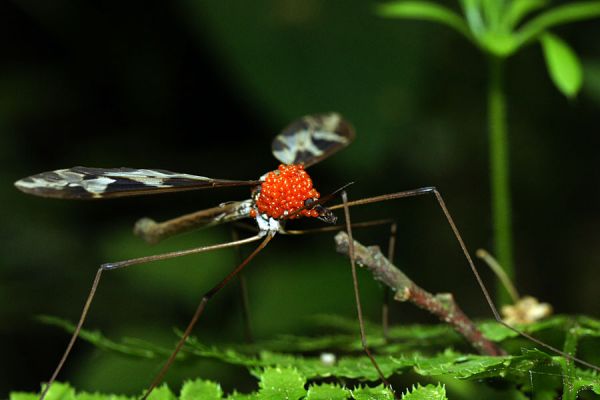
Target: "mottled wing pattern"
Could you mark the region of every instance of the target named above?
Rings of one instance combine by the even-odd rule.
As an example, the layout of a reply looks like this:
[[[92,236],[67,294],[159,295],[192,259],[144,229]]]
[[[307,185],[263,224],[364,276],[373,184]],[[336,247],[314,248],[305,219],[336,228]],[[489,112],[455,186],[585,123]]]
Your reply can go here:
[[[324,159],[351,143],[355,136],[354,128],[337,113],[327,113],[329,114],[311,115],[303,117],[293,122],[273,139],[272,148],[273,155],[284,164],[303,164],[307,167]]]
[[[15,186],[23,192],[44,197],[60,198],[87,199],[109,198],[190,190],[229,186],[249,186],[259,184],[259,181],[240,181],[216,179],[155,169],[113,168],[99,168],[76,167],[72,168],[45,172],[25,178],[15,182]]]

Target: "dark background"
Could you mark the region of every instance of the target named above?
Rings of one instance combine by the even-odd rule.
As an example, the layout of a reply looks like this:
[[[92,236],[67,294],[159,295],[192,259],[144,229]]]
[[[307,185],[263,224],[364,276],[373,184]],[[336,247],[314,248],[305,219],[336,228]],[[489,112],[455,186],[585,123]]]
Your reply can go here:
[[[485,103],[486,65],[482,55],[455,33],[433,24],[379,19],[372,14],[372,4],[362,2],[301,0],[144,2],[37,2],[26,0],[0,4],[0,155],[2,162],[0,173],[0,310],[1,398],[11,390],[37,390],[40,381],[48,379],[69,338],[64,331],[35,322],[33,316],[46,313],[75,321],[99,263],[230,240],[227,227],[182,235],[152,248],[131,235],[131,225],[142,216],[165,219],[230,200],[249,197],[246,189],[227,189],[99,202],[65,202],[26,196],[13,188],[14,180],[42,171],[73,166],[160,168],[220,178],[254,179],[278,165],[270,154],[270,139],[291,120],[309,113],[338,110],[354,124],[358,134],[355,144],[310,170],[317,189],[325,194],[352,180],[351,197],[357,198],[436,184],[440,188],[470,248],[491,248]],[[509,61],[507,74],[518,289],[552,303],[558,312],[599,315],[600,216],[598,172],[600,81],[600,24],[596,20],[556,29],[582,57],[587,71],[584,90],[575,101],[568,101],[551,85],[539,46],[530,46]],[[248,268],[254,335],[264,339],[280,333],[303,333],[307,326],[305,317],[318,312],[355,316],[348,262],[335,253],[331,233],[313,237],[279,237]],[[234,266],[235,253],[225,250],[106,274],[86,325],[115,339],[130,336],[168,345],[176,341],[172,328],[185,326],[202,294]],[[400,222],[396,263],[430,291],[452,291],[470,315],[491,316],[434,199],[425,197],[353,209],[355,220],[392,216]],[[81,389],[138,393],[160,367],[162,360],[144,362],[113,355],[79,342],[60,377]],[[237,290],[225,289],[210,305],[195,334],[206,343],[243,340]],[[249,390],[254,383],[245,371],[202,360],[175,368],[167,378],[175,387],[185,378],[199,376],[221,381],[227,389]],[[370,320],[378,319],[380,289],[365,272],[360,274],[365,310]],[[408,306],[396,306],[392,317],[395,323],[428,322],[433,320]],[[355,233],[366,244],[386,244],[384,228]]]

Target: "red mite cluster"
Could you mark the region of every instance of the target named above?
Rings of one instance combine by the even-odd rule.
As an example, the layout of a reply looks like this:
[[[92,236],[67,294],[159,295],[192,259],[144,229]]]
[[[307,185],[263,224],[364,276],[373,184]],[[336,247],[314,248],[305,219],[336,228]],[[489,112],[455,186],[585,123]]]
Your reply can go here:
[[[289,215],[305,205],[305,200],[310,199],[318,199],[321,195],[313,188],[311,178],[304,170],[304,165],[287,165],[281,164],[277,170],[269,172],[266,176],[257,199],[256,204],[259,213],[268,215],[270,217],[277,219],[285,215],[286,210]],[[306,209],[291,217],[291,219],[302,217],[318,217],[319,213],[315,209],[310,210]],[[250,216],[256,217],[256,210],[252,209]]]

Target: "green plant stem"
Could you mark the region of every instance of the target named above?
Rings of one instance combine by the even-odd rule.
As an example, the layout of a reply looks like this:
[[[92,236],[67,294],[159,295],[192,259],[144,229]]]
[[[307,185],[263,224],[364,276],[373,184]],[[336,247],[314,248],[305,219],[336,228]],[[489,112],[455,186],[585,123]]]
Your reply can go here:
[[[514,282],[515,277],[512,249],[511,200],[509,180],[509,157],[506,117],[506,100],[503,85],[503,71],[504,59],[490,56],[489,61],[488,113],[490,139],[489,140],[491,187],[492,213],[494,236],[495,255],[510,279]],[[510,302],[510,296],[499,281],[496,290],[498,304],[506,304]]]
[[[561,361],[561,366],[563,373],[563,400],[576,400],[579,388],[575,386],[575,367],[573,361],[562,358]],[[563,350],[567,354],[574,356],[576,355],[579,337],[579,326],[576,325],[569,328],[566,335]]]

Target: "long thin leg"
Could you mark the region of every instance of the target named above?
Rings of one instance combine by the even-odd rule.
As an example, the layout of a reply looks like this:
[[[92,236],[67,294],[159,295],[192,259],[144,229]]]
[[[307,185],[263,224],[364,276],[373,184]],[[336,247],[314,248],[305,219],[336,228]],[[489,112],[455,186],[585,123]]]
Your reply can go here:
[[[207,246],[181,251],[146,257],[114,263],[109,263],[101,265],[97,271],[78,322],[69,342],[58,364],[44,388],[39,399],[44,400],[51,386],[56,379],[68,357],[79,335],[87,316],[92,303],[103,272],[110,270],[122,268],[140,263],[153,261],[176,257],[183,255],[205,252],[217,249],[237,246],[254,241],[259,240],[261,236],[257,236],[232,242],[217,245]]]
[[[351,226],[353,229],[358,228],[362,228],[390,224],[390,235],[388,245],[388,259],[393,262],[396,239],[397,225],[395,221],[391,219],[379,219],[381,220],[376,220],[357,223],[352,223]],[[389,287],[384,286],[383,291],[382,314],[382,324],[383,336],[387,341],[389,334],[389,317],[390,291]],[[299,230],[287,230],[281,233],[289,235],[300,235],[318,233],[333,231],[337,231],[341,228],[345,228],[345,225],[336,225],[332,226],[329,226],[311,229]]]
[[[390,293],[390,289],[388,286],[384,286],[382,309],[382,327],[384,339],[387,341],[389,337],[389,319]],[[390,235],[388,245],[388,259],[392,264],[394,257],[395,253],[395,249],[397,229],[397,225],[395,222],[390,225]]]
[[[116,269],[138,264],[167,259],[193,254],[225,248],[234,247],[244,244],[250,243],[261,239],[261,235],[256,235],[251,237],[240,240],[236,242],[230,242],[216,245],[206,246],[184,250],[177,251],[156,255],[154,255],[137,258],[111,263],[106,263],[101,266],[108,270]]]
[[[346,225],[346,229],[348,233],[349,241],[349,257],[351,262],[351,266],[355,298],[359,323],[362,347],[368,357],[376,370],[381,380],[387,387],[391,387],[389,383],[386,379],[371,352],[368,346],[365,332],[364,323],[357,276],[354,255],[354,250],[352,232],[352,228],[350,218],[347,195],[345,191],[341,191],[341,195],[343,202]]]
[[[343,225],[338,225],[326,226],[318,228],[311,229],[297,230],[286,230],[280,233],[287,235],[301,235],[319,233],[334,231],[336,232],[347,227],[345,224]],[[382,219],[378,220],[374,220],[364,222],[354,223],[351,225],[353,229],[356,228],[362,228],[390,224],[394,224],[394,221],[390,219]]]
[[[376,220],[357,223],[352,223],[351,226],[353,229],[390,224],[390,235],[388,245],[388,259],[393,262],[396,239],[397,225],[393,219],[382,219],[380,220]],[[383,336],[387,341],[389,334],[389,319],[390,289],[386,285],[383,289],[382,316],[382,324]],[[345,225],[336,225],[332,226],[329,226],[311,229],[299,230],[287,230],[281,233],[289,235],[300,235],[318,233],[333,231],[337,231],[341,228],[345,228]]]
[[[381,225],[390,224],[390,235],[388,245],[388,259],[393,262],[396,239],[397,225],[392,219],[380,219],[382,220],[377,220],[351,224],[352,228],[361,228]],[[382,316],[382,327],[384,339],[387,340],[389,335],[389,316],[390,294],[390,289],[386,285],[383,289]],[[341,228],[345,228],[345,225],[333,225],[314,229],[296,230],[287,230],[283,232],[283,234],[292,235],[300,235],[325,232],[333,231],[337,231]]]
[[[78,337],[81,329],[86,318],[90,307],[101,278],[102,273],[105,269],[101,266],[97,271],[89,293],[83,308],[79,321],[63,354],[58,364],[48,382],[44,387],[40,396],[40,400],[44,400],[51,386],[57,377],[68,357],[76,340]]]
[[[176,346],[173,352],[154,379],[148,388],[142,399],[146,399],[152,391],[162,380],[175,359],[176,356],[184,344],[205,308],[209,300],[217,293],[247,265],[269,242],[274,236],[274,234],[268,234],[255,250],[241,263],[222,280],[216,285],[202,296],[201,300],[193,316]]]
[[[600,371],[600,367],[599,367],[567,353],[536,338],[522,331],[503,321],[479,273],[472,260],[472,258],[450,214],[440,193],[435,188],[432,190],[443,212],[455,235],[476,279],[497,322],[511,330],[535,343],[564,357],[569,360],[574,361],[597,371]]]
[[[422,188],[377,196],[335,205],[328,208],[331,210],[366,204],[402,198],[413,197],[426,194],[433,194],[453,232],[482,292],[488,305],[492,312],[496,321],[507,328],[537,344],[563,357],[600,372],[600,367],[564,352],[559,349],[544,342],[522,331],[503,321],[490,295],[488,290],[472,260],[471,256],[449,211],[441,195],[435,187],[426,187]]]
[[[244,328],[244,335],[246,342],[253,343],[253,338],[251,326],[250,310],[249,303],[247,281],[243,272],[240,272],[238,277],[239,281],[240,294],[240,298],[242,307],[242,316]],[[243,262],[243,258],[242,253],[240,247],[236,247],[235,250],[237,258],[237,262],[239,263]],[[232,239],[235,241],[239,240],[239,234],[235,226],[231,226]]]

